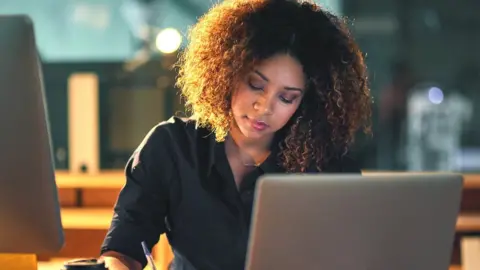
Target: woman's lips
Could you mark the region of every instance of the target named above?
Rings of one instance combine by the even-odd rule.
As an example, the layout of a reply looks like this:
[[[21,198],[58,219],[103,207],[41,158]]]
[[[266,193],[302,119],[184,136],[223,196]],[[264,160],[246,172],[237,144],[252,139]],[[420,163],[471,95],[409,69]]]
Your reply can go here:
[[[267,124],[263,121],[252,119],[250,119],[250,122],[253,129],[257,131],[262,131],[268,128],[268,124]]]

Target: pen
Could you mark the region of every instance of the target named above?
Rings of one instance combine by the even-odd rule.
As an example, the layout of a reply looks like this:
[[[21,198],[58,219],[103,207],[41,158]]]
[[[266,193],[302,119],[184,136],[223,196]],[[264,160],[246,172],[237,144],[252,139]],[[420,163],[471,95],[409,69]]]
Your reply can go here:
[[[152,269],[153,270],[157,270],[152,256],[145,242],[146,241],[142,241],[141,245],[142,245],[143,250],[147,260],[148,261],[150,262]]]

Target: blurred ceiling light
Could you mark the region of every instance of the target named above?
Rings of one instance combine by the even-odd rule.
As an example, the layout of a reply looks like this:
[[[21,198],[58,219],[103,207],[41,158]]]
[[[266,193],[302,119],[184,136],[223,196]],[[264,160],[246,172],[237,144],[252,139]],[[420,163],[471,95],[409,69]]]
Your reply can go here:
[[[156,38],[156,42],[155,42],[157,49],[161,52],[165,54],[169,54],[174,52],[178,50],[180,48],[182,41],[182,37],[178,30],[177,30],[173,28],[166,28],[161,31],[158,34]]]

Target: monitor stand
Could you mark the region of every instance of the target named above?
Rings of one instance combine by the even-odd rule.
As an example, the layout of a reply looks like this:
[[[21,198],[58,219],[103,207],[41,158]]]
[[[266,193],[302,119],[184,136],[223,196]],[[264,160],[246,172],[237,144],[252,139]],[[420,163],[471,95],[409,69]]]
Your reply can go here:
[[[22,254],[4,253],[0,253],[0,268],[2,269],[17,270],[37,270],[37,256],[34,254]]]

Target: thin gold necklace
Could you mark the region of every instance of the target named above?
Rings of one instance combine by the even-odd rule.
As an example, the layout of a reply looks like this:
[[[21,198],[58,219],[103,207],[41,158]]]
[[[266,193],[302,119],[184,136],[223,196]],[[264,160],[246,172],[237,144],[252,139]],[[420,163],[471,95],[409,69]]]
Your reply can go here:
[[[239,147],[238,146],[233,139],[232,139],[229,135],[228,140],[232,141],[229,143],[236,148],[236,151],[239,158],[242,164],[246,167],[258,167],[267,159],[271,152],[269,151],[266,152],[262,158],[260,162],[256,163],[251,163],[245,162],[243,158],[242,159],[242,154]],[[255,160],[251,156],[247,154],[251,160]]]

